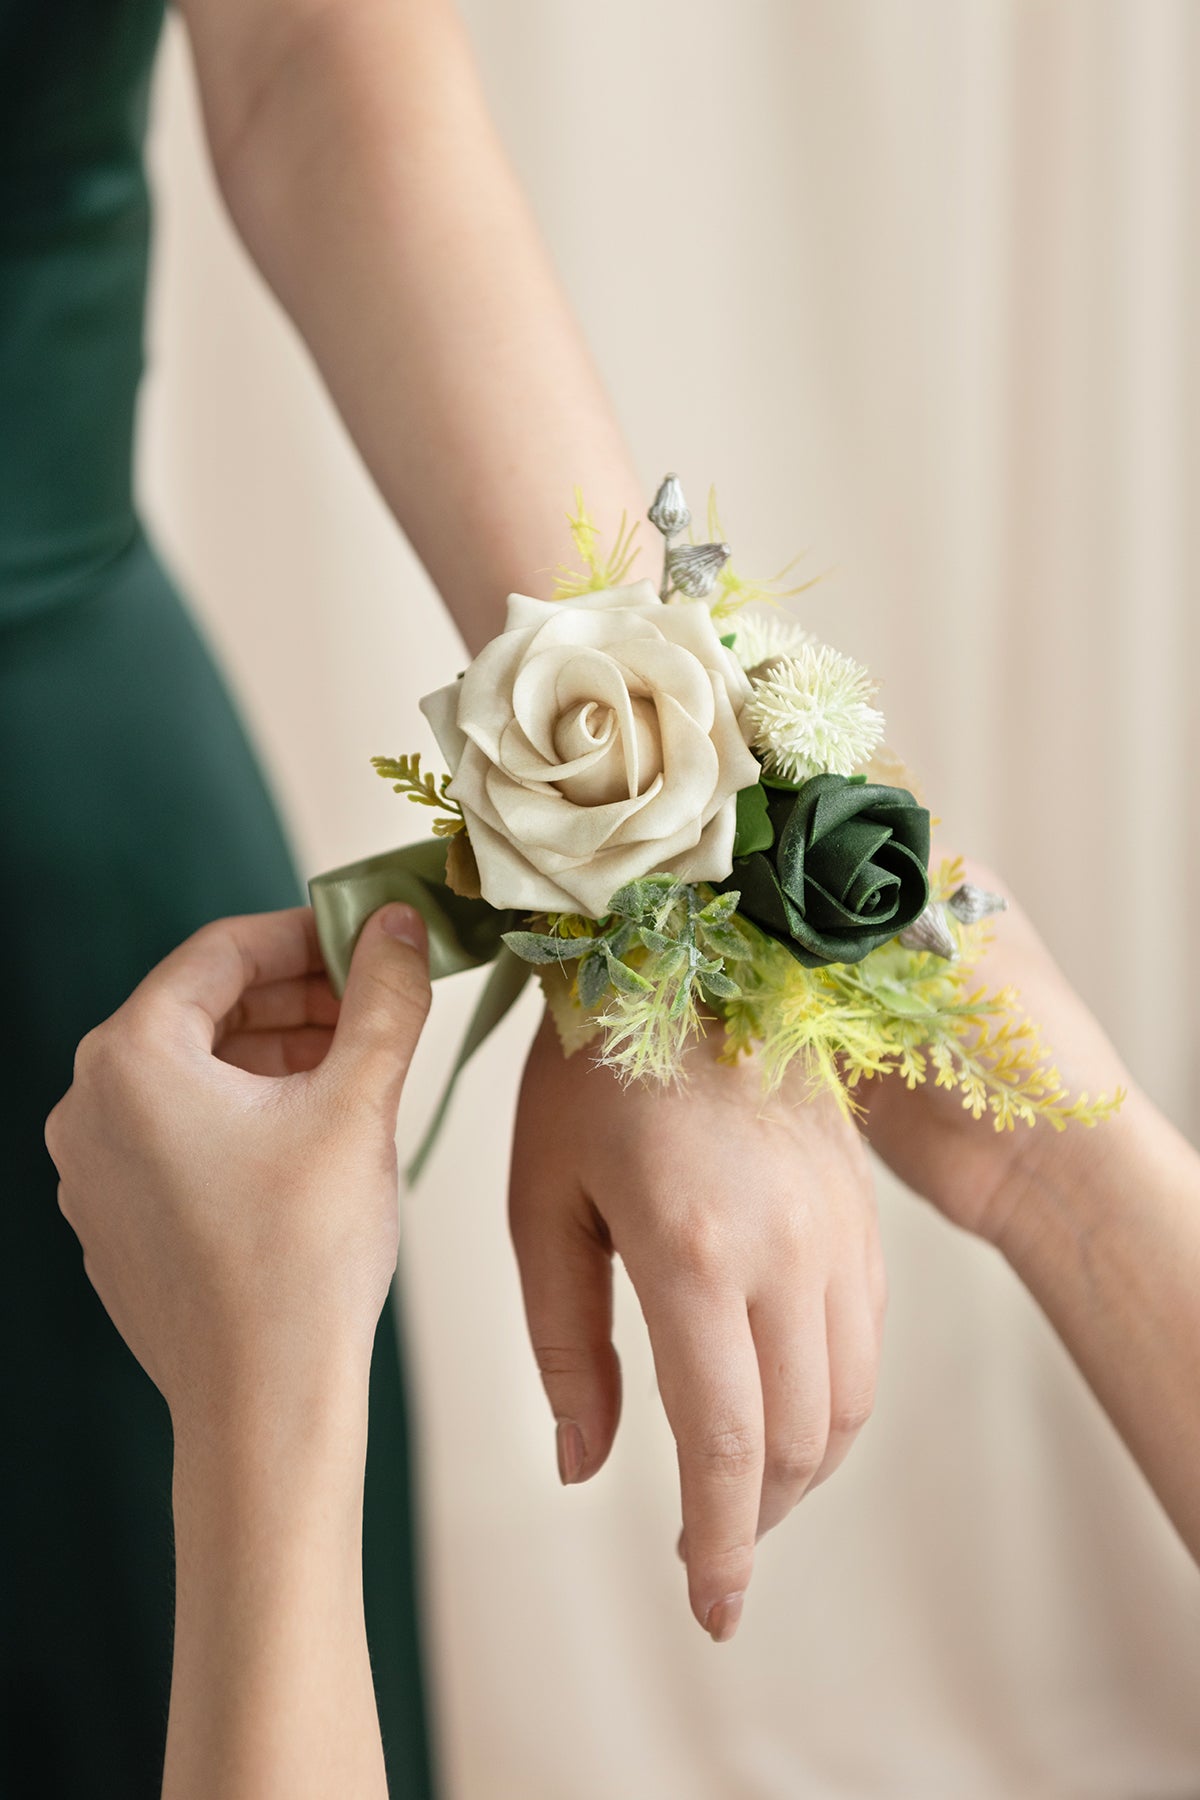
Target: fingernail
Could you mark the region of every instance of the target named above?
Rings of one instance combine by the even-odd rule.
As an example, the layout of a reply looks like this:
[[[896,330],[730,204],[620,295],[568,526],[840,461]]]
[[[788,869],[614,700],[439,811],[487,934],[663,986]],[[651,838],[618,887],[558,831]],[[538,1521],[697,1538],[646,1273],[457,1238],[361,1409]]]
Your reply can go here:
[[[744,1593],[735,1593],[714,1604],[705,1616],[704,1626],[715,1643],[727,1642],[734,1636],[741,1616],[744,1600]]]
[[[426,934],[424,924],[420,916],[414,908],[400,903],[386,905],[380,915],[380,924],[383,931],[395,939],[419,950],[425,948]]]
[[[686,1564],[686,1536],[684,1531],[681,1531],[676,1545],[676,1553],[680,1561]]]
[[[556,1435],[558,1464],[560,1479],[564,1485],[571,1485],[579,1481],[585,1458],[585,1446],[579,1426],[570,1421],[559,1421]]]

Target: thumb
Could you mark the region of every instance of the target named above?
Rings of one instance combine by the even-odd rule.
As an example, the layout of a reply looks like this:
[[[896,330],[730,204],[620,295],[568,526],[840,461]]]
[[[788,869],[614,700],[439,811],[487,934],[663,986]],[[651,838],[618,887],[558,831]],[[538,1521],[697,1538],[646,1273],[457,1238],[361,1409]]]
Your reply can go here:
[[[332,1045],[323,1065],[328,1078],[338,1084],[347,1084],[395,1113],[415,1048],[430,1007],[427,935],[423,921],[413,907],[389,903],[367,919],[355,948]]]

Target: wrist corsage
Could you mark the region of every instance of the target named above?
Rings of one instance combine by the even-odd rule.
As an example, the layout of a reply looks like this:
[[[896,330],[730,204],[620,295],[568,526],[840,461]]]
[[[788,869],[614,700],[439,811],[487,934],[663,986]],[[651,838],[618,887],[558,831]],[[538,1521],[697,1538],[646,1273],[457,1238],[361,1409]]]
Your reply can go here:
[[[768,1090],[799,1060],[813,1089],[828,1089],[849,1109],[859,1082],[889,1073],[959,1091],[965,1109],[1003,1129],[1036,1122],[1093,1124],[1115,1111],[1122,1097],[1071,1098],[1011,991],[986,992],[970,974],[1004,900],[964,881],[957,863],[930,869],[930,815],[886,745],[874,684],[861,665],[806,632],[778,604],[802,590],[749,582],[736,572],[713,510],[708,543],[684,540],[692,521],[677,477],[666,477],[647,515],[665,542],[661,583],[630,580],[633,533],[625,527],[608,557],[580,501],[570,523],[584,572],[561,574],[553,601],[510,595],[505,626],[457,679],[421,701],[449,773],[434,777],[415,755],[374,761],[398,792],[435,813],[429,840],[317,877],[309,886],[328,968],[340,992],[358,929],[376,907],[396,898],[418,906],[429,926],[432,975],[493,964],[440,1108],[410,1175],[418,1173],[446,1107],[455,1076],[537,970],[566,1055],[585,1049],[627,1079],[680,1080],[689,1043],[702,1029],[722,1029],[726,1060],[755,1053]]]

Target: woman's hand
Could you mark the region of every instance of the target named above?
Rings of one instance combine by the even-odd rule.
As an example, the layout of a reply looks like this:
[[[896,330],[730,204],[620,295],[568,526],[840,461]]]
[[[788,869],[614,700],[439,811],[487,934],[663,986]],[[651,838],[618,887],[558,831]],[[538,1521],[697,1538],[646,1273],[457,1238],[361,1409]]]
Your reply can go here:
[[[866,1111],[865,1130],[871,1146],[909,1187],[926,1197],[953,1223],[992,1242],[1000,1242],[1023,1195],[1046,1179],[1048,1163],[1081,1162],[1107,1151],[1114,1137],[1111,1127],[1060,1133],[1044,1122],[998,1134],[987,1120],[976,1121],[956,1095],[929,1082],[911,1091],[896,1077],[864,1081],[855,1092]],[[1021,908],[1009,897],[1009,910],[993,919],[994,940],[977,966],[981,982],[992,988],[1014,987],[1019,992],[1022,1010],[1039,1025],[1066,1087],[1093,1096],[1131,1086],[1129,1075],[1094,1017],[1068,983]],[[967,879],[986,890],[1008,894],[1004,884],[988,869],[967,863]]]
[[[604,1463],[614,1437],[620,1405],[619,1369],[611,1338],[611,1256],[621,1255],[647,1319],[663,1401],[677,1442],[690,1599],[695,1616],[718,1642],[734,1635],[758,1537],[785,1517],[806,1491],[838,1466],[872,1409],[885,1300],[885,1280],[868,1165],[856,1133],[827,1097],[807,1102],[798,1086],[764,1102],[756,1065],[719,1066],[714,1039],[694,1046],[683,1090],[625,1087],[583,1052],[566,1061],[547,1018],[531,1051],[522,1089],[513,1159],[510,1216],[534,1350],[558,1428],[560,1472],[566,1483],[587,1479]]]
[[[219,922],[202,929],[154,970],[115,1015],[81,1042],[72,1087],[47,1121],[47,1143],[60,1175],[60,1206],[82,1243],[87,1272],[116,1325],[177,1416],[252,1392],[258,1404],[291,1406],[334,1356],[365,1366],[394,1267],[398,1232],[394,1135],[399,1092],[430,1001],[422,925],[411,909],[392,906],[367,923],[340,1011],[321,969],[312,916],[306,909]]]
[[[362,1505],[371,1343],[394,1268],[397,1241],[396,1112],[406,1071],[429,1004],[424,929],[412,909],[393,905],[367,921],[340,1010],[322,973],[311,913],[298,910],[221,922],[203,929],[152,972],[123,1007],[80,1045],[73,1086],[47,1122],[47,1143],[61,1175],[60,1206],[82,1242],[87,1271],[114,1322],[168,1402],[174,1427],[175,1643],[163,1800],[197,1800],[218,1793],[235,1800],[314,1800],[333,1793],[385,1799],[386,1783],[361,1599]]]

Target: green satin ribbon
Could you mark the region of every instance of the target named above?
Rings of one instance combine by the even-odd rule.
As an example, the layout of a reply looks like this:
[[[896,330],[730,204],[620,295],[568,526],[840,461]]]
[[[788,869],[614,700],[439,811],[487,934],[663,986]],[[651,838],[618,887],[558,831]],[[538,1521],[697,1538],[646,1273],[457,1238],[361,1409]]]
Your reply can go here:
[[[432,839],[359,861],[313,878],[308,884],[321,950],[332,987],[339,997],[344,991],[354,947],[365,921],[384,904],[401,901],[415,908],[424,919],[429,939],[430,975],[434,979],[493,963],[432,1119],[405,1174],[410,1186],[416,1183],[435,1144],[460,1075],[467,1062],[511,1008],[531,975],[530,967],[503,945],[503,933],[520,924],[519,916],[453,893],[444,883],[448,840]]]

